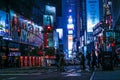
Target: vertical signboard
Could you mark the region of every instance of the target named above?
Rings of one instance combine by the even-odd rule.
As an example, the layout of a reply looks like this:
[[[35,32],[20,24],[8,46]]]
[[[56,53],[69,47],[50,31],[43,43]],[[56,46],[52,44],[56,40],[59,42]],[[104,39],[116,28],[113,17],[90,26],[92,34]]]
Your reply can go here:
[[[56,7],[47,5],[45,7],[45,14],[50,15],[52,15],[55,23],[56,19]]]
[[[3,11],[0,10],[0,36],[5,36],[9,35],[9,24],[7,23],[9,23],[7,19],[6,20],[6,15],[7,13]]]
[[[23,43],[27,43],[27,30],[26,32],[27,25],[27,21],[26,21],[22,19],[20,20],[21,22],[21,40],[19,40]]]
[[[59,35],[59,39],[63,39],[63,29],[62,28],[58,28],[57,30],[56,28],[56,33],[57,31]]]
[[[87,10],[86,8],[87,18],[87,32],[93,32],[93,28],[99,21],[99,0],[87,0],[86,2],[86,6]]]
[[[53,38],[53,33],[49,33],[48,36],[48,46],[50,47],[54,47]]]
[[[73,43],[73,35],[68,35],[68,51],[72,51]]]
[[[15,42],[19,42],[20,38],[20,36],[18,34],[18,29],[20,32],[20,26],[19,15],[15,13],[15,12],[11,10],[10,13],[10,35]]]
[[[43,15],[43,22],[44,26],[49,26],[47,25],[53,26],[54,24],[54,20],[52,15]]]

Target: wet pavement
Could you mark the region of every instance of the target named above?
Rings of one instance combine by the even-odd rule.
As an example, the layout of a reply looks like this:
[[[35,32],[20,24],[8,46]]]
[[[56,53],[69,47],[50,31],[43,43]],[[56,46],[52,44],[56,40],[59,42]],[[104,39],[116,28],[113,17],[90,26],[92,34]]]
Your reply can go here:
[[[58,70],[55,68],[43,69],[45,68],[41,69],[37,68],[39,69],[34,69],[30,70],[32,69],[22,70],[24,69],[18,70],[18,69],[14,71],[12,70],[9,71],[9,70],[4,71],[0,72],[0,80],[11,80],[9,79],[14,80],[49,80],[47,79],[52,80],[89,80],[91,76],[92,72],[90,71],[85,70],[85,71],[82,70],[78,67],[80,66],[69,66],[64,69],[66,69],[65,72],[56,71]],[[13,72],[14,73],[9,73],[9,72]],[[8,74],[7,72],[8,71]]]
[[[96,69],[97,70],[93,72],[94,74],[93,73],[93,78],[90,80],[120,80],[120,67],[114,67],[114,69],[112,70],[108,70]]]

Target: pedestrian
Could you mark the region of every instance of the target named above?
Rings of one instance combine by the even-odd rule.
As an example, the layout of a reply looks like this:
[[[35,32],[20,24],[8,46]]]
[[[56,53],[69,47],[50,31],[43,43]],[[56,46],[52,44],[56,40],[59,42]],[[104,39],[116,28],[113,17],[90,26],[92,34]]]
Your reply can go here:
[[[97,68],[97,61],[96,63],[97,59],[97,58],[94,50],[93,49],[91,55],[92,53],[92,67],[93,71],[96,65]]]
[[[82,66],[82,69],[85,70],[85,57],[83,53],[81,51],[79,54],[80,66]]]
[[[119,60],[118,55],[119,54],[116,50],[113,56],[114,60],[114,66],[118,67]]]
[[[56,67],[59,68],[59,64],[60,56],[58,52],[57,52],[55,56],[56,56],[55,63],[56,61]]]
[[[98,69],[101,65],[102,67],[102,51],[98,51],[97,54],[98,52]]]
[[[64,67],[65,65],[65,59],[64,58],[65,56],[62,50],[60,52],[60,56],[59,61],[60,71],[65,71]]]
[[[87,51],[86,60],[87,58],[87,64],[90,69],[91,66],[91,55],[89,51]]]

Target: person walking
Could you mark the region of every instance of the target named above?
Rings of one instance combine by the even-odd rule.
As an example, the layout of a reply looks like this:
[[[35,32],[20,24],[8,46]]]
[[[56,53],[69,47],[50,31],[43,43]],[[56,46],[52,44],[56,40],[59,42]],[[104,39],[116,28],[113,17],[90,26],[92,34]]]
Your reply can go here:
[[[98,51],[98,68],[102,66],[102,52]]]
[[[57,53],[55,54],[56,58],[55,60],[57,69],[59,69],[60,66],[59,65],[60,55],[61,54]]]
[[[81,51],[79,54],[80,66],[81,67],[82,65],[82,70],[85,70],[85,57],[83,53]]]
[[[86,60],[87,58],[87,64],[90,70],[91,64],[91,56],[90,52],[87,51]]]
[[[92,50],[92,67],[93,71],[96,65],[97,68],[97,61],[96,63],[97,59],[96,61],[97,58],[94,50]]]
[[[118,67],[119,62],[119,58],[118,57],[119,54],[116,50],[113,56],[114,62],[114,66],[117,67]]]
[[[85,57],[83,53],[82,54],[82,67],[84,71],[85,69]]]
[[[65,65],[65,61],[64,56],[65,56],[62,50],[60,52],[60,57],[59,61],[60,71],[65,71],[64,67]]]

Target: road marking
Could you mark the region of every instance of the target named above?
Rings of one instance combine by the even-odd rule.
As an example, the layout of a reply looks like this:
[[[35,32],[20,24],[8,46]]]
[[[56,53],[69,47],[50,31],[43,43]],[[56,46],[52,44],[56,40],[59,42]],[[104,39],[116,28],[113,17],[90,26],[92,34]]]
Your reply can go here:
[[[16,77],[9,77],[11,78],[7,78],[10,79],[16,79]]]
[[[72,73],[71,75],[71,73],[65,76],[81,76],[81,74],[79,73]]]
[[[67,72],[72,72],[76,70],[74,69],[70,69],[72,70],[68,70]]]
[[[29,74],[0,74],[0,76],[9,75],[40,75],[42,73],[33,73]]]
[[[63,72],[60,74],[69,74],[67,72]]]
[[[70,69],[72,70],[68,70],[67,72],[60,73],[64,75],[64,77],[73,76],[81,76],[81,72],[80,74],[81,71],[80,70],[76,71],[75,69]]]
[[[94,80],[94,78],[95,72],[93,72],[90,78],[90,80]]]
[[[6,75],[30,75],[28,74],[0,74],[1,76]]]
[[[81,72],[83,70],[77,70],[77,72]]]

